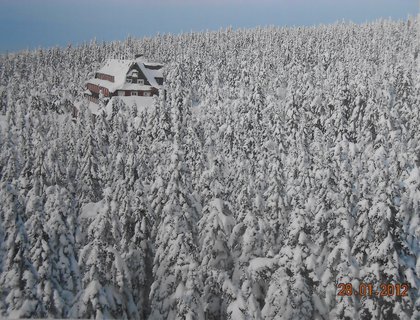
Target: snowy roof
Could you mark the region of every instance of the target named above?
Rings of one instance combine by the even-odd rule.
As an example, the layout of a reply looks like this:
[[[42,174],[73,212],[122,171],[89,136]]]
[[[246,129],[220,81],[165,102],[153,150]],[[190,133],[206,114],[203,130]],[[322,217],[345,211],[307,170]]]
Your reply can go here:
[[[145,61],[143,58],[144,57],[140,57],[135,60],[135,61],[138,65],[145,76],[153,87],[160,88],[161,86],[156,82],[155,78],[163,78],[163,75],[162,68],[158,69],[150,69],[147,67],[163,67],[163,65],[159,63],[154,63]]]
[[[161,87],[156,81],[155,77],[159,77],[160,76],[155,76],[156,72],[154,71],[160,71],[160,73],[162,73],[161,70],[155,70],[147,69],[142,63],[138,63],[139,66],[141,70],[145,76],[148,80],[151,85],[156,88],[160,88]]]
[[[114,82],[109,81],[100,79],[92,79],[86,82],[100,86],[106,88],[111,92],[120,89],[126,84],[126,76],[131,67],[135,64],[137,64],[143,73],[146,78],[153,87],[158,88],[162,87],[157,82],[155,78],[163,78],[162,69],[150,69],[147,67],[162,67],[163,65],[159,63],[151,63],[146,61],[141,57],[134,60],[110,59],[106,60],[104,66],[96,72],[99,73],[109,75],[114,77]],[[142,89],[135,88],[130,90],[150,90],[150,87]]]
[[[163,67],[163,64],[159,63],[147,62],[143,62],[146,67]]]
[[[141,57],[138,57],[134,60],[138,63],[141,63],[147,66],[156,67],[163,67],[164,65],[160,63],[154,62],[150,62],[145,59],[144,56],[139,56]]]
[[[108,59],[107,61],[106,59],[104,66],[97,72],[104,74],[114,76],[114,82],[117,83],[125,82],[125,78],[127,73],[129,69],[135,62],[132,60],[112,59]]]
[[[162,70],[163,64],[155,62],[149,62],[144,59],[145,58],[141,56],[134,60],[135,63],[137,63],[141,70],[152,86],[158,88],[162,87],[156,82],[155,78],[163,78],[163,74]],[[161,67],[157,70],[156,67]],[[148,68],[150,67],[154,69],[152,69]]]

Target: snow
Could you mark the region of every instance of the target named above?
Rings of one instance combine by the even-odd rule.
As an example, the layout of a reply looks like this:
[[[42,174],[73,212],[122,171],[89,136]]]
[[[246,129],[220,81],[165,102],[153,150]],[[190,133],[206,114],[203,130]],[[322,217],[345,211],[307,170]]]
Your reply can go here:
[[[87,107],[90,111],[92,114],[97,115],[99,114],[101,109],[100,105],[90,101],[86,100],[81,100],[74,103],[75,108],[80,111],[81,109]]]
[[[249,267],[248,267],[250,271],[257,271],[268,268],[272,268],[276,263],[276,260],[278,259],[272,258],[267,258],[259,257],[252,259],[249,263]]]
[[[245,309],[245,306],[238,301],[235,301],[231,303],[228,308],[227,311],[231,313],[231,319],[240,320],[244,320],[246,319],[242,311],[243,310]]]
[[[216,208],[218,215],[218,217],[222,227],[226,233],[226,234],[230,233],[230,231],[232,228],[234,224],[234,221],[232,217],[231,216],[227,216],[224,214],[223,213],[223,203],[221,199],[215,199],[212,201],[212,205]]]
[[[104,65],[99,71],[98,69],[97,73],[107,74],[106,75],[114,76],[114,82],[117,86],[125,82],[126,76],[128,72],[130,67],[135,63],[133,60],[113,59],[109,59],[107,60],[106,60]],[[108,81],[107,81],[105,82],[112,83]]]
[[[388,233],[388,234],[384,241],[380,244],[378,248],[378,252],[381,257],[386,257],[393,246],[393,241],[391,236],[389,232]]]
[[[410,286],[413,288],[417,288],[417,282],[416,277],[412,269],[408,269],[404,271],[404,273],[406,277],[408,283],[410,283]]]
[[[323,286],[326,286],[330,281],[331,276],[331,272],[330,269],[326,269],[321,278],[321,282]]]
[[[94,203],[95,202],[90,202],[82,206],[81,211],[81,218],[84,219],[93,219],[98,213],[103,206],[104,204],[102,200],[101,201]]]
[[[107,114],[110,115],[112,112],[112,105],[114,101],[121,101],[129,108],[133,107],[133,106],[137,107],[138,114],[144,111],[149,108],[153,108],[154,102],[154,97],[136,96],[115,96],[117,97],[112,97],[110,101],[108,103],[105,109]]]
[[[163,67],[163,64],[155,62],[147,62],[143,59],[140,57],[141,58],[137,58],[136,61],[143,62],[144,62],[145,66],[148,67],[155,67],[160,66],[158,67]]]
[[[132,90],[150,90],[152,87],[138,84],[126,84],[126,76],[130,68],[135,64],[137,64],[143,73],[146,78],[153,87],[157,88],[161,88],[161,85],[158,84],[155,77],[163,78],[162,69],[155,70],[147,68],[143,59],[139,59],[133,60],[111,59],[106,60],[104,66],[96,72],[102,74],[109,75],[114,77],[114,82],[109,81],[100,79],[91,79],[84,83],[86,84],[89,83],[94,84],[107,89],[111,92],[114,92],[119,89],[128,88],[134,88]],[[151,66],[163,66],[160,64],[147,62],[146,65]]]
[[[207,33],[205,38],[161,38],[137,42],[131,47],[116,42],[111,50],[88,45],[77,51],[56,49],[45,57],[45,51],[3,60],[7,97],[0,97],[1,103],[6,103],[11,128],[4,115],[0,117],[0,130],[9,130],[0,143],[0,196],[5,223],[1,224],[3,243],[1,252],[3,296],[2,316],[8,317],[32,299],[51,304],[58,313],[46,316],[60,318],[70,308],[78,309],[72,318],[140,318],[134,313],[153,310],[149,319],[200,318],[201,305],[207,307],[208,318],[259,319],[262,306],[264,319],[288,318],[360,318],[367,309],[375,310],[375,318],[385,318],[379,299],[337,298],[337,283],[351,283],[357,289],[360,283],[407,282],[418,289],[420,272],[419,237],[420,174],[418,160],[419,106],[415,103],[412,62],[392,60],[409,52],[403,44],[409,45],[407,27],[386,22],[362,27],[339,25],[322,44],[324,29],[248,31],[235,33],[237,39],[230,39],[230,33]],[[108,105],[85,102],[77,105],[84,111],[77,120],[89,119],[92,113],[102,115],[97,121],[69,121],[69,115],[56,115],[38,106],[61,106],[63,96],[73,102],[81,90],[86,72],[99,69],[83,56],[88,55],[100,61],[110,52],[127,52],[142,47],[169,63],[168,100],[155,97],[114,97]],[[410,290],[410,304],[394,296],[385,298],[399,318],[415,317],[418,290]],[[341,81],[346,73],[349,81],[352,102],[344,108],[341,104]],[[106,65],[100,72],[120,75],[131,67],[127,62]],[[358,36],[364,35],[389,44],[384,55]],[[331,57],[326,70],[319,64],[321,52],[329,50],[343,59]],[[145,76],[155,78],[163,73],[140,59]],[[388,86],[402,88],[407,99],[394,92],[396,104],[389,104]],[[77,59],[73,68],[53,68],[64,58]],[[126,82],[121,78],[123,88],[129,90],[150,87]],[[34,220],[44,228],[49,238],[33,231]],[[251,101],[257,96],[266,99],[262,108]],[[367,50],[348,50],[347,42],[358,47],[368,46]],[[383,69],[370,64],[371,58],[381,61]],[[178,105],[178,98],[188,99],[188,107]],[[399,77],[410,77],[405,88]],[[96,79],[97,83],[112,86],[112,82]],[[392,45],[401,33],[398,50]],[[380,88],[377,99],[371,94],[376,87]],[[338,47],[343,35],[350,40]],[[41,212],[45,219],[40,221],[34,210]],[[312,52],[312,62],[308,63],[307,52]],[[297,41],[288,41],[290,32]],[[235,46],[239,55],[230,55]],[[381,36],[374,36],[377,26]],[[221,166],[214,167],[216,157]],[[46,260],[47,251],[53,255]]]
[[[405,181],[408,185],[412,185],[415,188],[419,182],[420,175],[420,171],[418,167],[415,167],[411,170],[410,175],[406,181]]]
[[[92,79],[86,82],[86,84],[88,83],[96,85],[100,87],[108,89],[110,93],[112,93],[118,90],[135,90],[150,91],[152,88],[152,86],[133,83],[127,83],[125,82],[125,78],[124,76],[124,81],[119,83],[113,83],[109,81],[101,79]]]
[[[115,91],[118,88],[123,85],[124,82],[119,82],[119,83],[107,81],[108,80],[98,79],[91,79],[87,81],[86,80],[85,85],[89,83],[92,84],[96,85],[100,87],[108,89],[111,93]]]
[[[12,310],[9,315],[11,320],[12,319],[25,318],[31,314],[36,307],[37,303],[37,301],[35,300],[25,300],[22,305],[20,309],[16,310]]]
[[[7,119],[5,115],[0,115],[0,131],[4,131],[5,133],[7,124]]]
[[[117,89],[126,90],[136,90],[147,91],[151,91],[153,87],[152,86],[144,85],[133,83],[124,83],[124,85],[120,88]]]
[[[174,294],[174,298],[177,299],[182,298],[184,295],[186,290],[184,284],[181,282],[180,282]]]
[[[312,298],[312,300],[314,304],[315,309],[318,310],[321,315],[326,315],[328,311],[326,307],[319,296],[315,293],[313,293]]]
[[[154,106],[154,96],[116,96],[112,97],[106,105],[104,109],[101,108],[101,105],[90,101],[82,100],[75,103],[75,107],[79,110],[86,106],[93,115],[98,115],[104,110],[109,117],[112,113],[112,106],[114,102],[120,101],[124,103],[128,108],[132,108],[134,105],[137,109],[138,113],[144,112],[146,109],[153,110]]]
[[[161,69],[157,70],[152,70],[145,67],[144,64],[140,63],[138,63],[139,66],[141,70],[149,82],[153,87],[160,88],[161,86],[156,82],[155,77],[163,77],[162,71]]]

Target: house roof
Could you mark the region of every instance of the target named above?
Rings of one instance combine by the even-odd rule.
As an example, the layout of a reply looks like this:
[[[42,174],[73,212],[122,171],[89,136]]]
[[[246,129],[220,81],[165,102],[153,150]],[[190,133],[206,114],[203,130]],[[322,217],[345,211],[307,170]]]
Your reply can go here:
[[[157,82],[155,78],[163,78],[163,74],[162,69],[163,65],[159,63],[157,63],[149,62],[145,61],[143,57],[138,57],[135,61],[138,65],[145,76],[149,82],[153,87],[159,88],[161,87]],[[147,67],[162,67],[159,69],[151,69]]]
[[[114,77],[114,82],[116,85],[124,83],[126,75],[130,67],[133,65],[134,61],[130,60],[111,59],[107,59],[109,60],[106,60],[104,66],[97,72],[103,74],[110,75]]]
[[[91,79],[85,83],[91,83],[106,88],[111,92],[113,92],[118,89],[122,89],[126,84],[126,76],[131,67],[135,64],[137,64],[150,84],[156,88],[162,87],[157,82],[155,78],[163,78],[162,69],[150,69],[146,66],[155,67],[161,67],[164,65],[157,63],[153,63],[147,62],[141,57],[134,60],[107,59],[103,67],[96,72],[99,73],[109,75],[114,77],[114,82],[98,79]],[[148,90],[152,89],[148,86],[132,84],[130,84],[130,90]]]

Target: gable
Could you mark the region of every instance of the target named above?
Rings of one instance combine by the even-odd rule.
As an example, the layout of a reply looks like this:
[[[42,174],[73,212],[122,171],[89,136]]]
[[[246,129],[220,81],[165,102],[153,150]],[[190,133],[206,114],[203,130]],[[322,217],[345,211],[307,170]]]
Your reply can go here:
[[[133,71],[137,71],[138,75],[138,79],[143,79],[145,85],[151,85],[148,79],[141,69],[137,63],[136,63],[131,66],[126,74],[126,79],[132,79],[132,75],[131,75]]]

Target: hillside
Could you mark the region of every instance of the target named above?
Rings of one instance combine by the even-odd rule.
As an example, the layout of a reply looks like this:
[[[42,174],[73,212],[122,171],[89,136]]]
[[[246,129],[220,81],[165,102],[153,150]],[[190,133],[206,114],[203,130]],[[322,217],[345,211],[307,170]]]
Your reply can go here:
[[[76,47],[41,49],[0,56],[0,310],[2,317],[21,318],[221,319],[420,319],[420,59],[419,20],[395,21],[383,20],[361,25],[344,23],[317,27],[278,28],[274,27],[161,36],[108,43],[93,42]],[[152,61],[164,62],[167,94],[155,99],[152,108],[137,109],[116,102],[111,115],[100,114],[95,121],[83,105],[78,119],[71,119],[73,104],[81,98],[85,83],[108,57],[129,58],[140,52]]]

